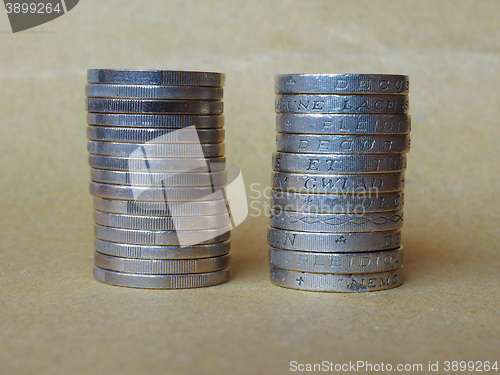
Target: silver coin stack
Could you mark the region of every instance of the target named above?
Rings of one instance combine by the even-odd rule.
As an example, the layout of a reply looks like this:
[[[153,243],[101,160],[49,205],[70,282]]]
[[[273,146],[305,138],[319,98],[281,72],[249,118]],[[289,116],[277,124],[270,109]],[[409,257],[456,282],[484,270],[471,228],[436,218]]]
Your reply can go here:
[[[91,170],[90,191],[93,197],[95,231],[94,276],[97,280],[114,285],[143,288],[188,288],[210,286],[225,282],[229,279],[230,219],[220,189],[226,184],[227,176],[224,154],[224,123],[222,98],[223,94],[224,75],[219,73],[179,71],[92,69],[88,71],[87,99],[88,147]]]
[[[356,292],[383,290],[399,286],[403,281],[403,254],[400,231],[403,223],[404,173],[406,166],[406,155],[410,146],[410,117],[408,113],[408,77],[403,75],[359,74],[284,74],[275,77],[276,107],[277,151],[273,156],[273,171],[270,223],[268,234],[271,281],[278,286],[311,291]]]

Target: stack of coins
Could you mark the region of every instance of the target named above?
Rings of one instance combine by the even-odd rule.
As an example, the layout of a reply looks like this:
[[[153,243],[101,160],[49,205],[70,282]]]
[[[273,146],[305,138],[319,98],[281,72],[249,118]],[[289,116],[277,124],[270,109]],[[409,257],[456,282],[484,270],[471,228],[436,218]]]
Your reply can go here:
[[[341,292],[354,292],[384,290],[401,285],[403,281],[403,253],[400,230],[403,223],[404,171],[406,167],[406,154],[410,146],[410,119],[408,113],[408,77],[400,75],[360,74],[287,74],[275,76],[276,101],[277,151],[273,156],[273,188],[268,242],[270,247],[271,281],[276,285],[303,290]]]
[[[175,71],[94,69],[88,71],[87,100],[88,146],[91,175],[90,191],[94,198],[95,246],[95,260],[94,275],[97,280],[114,285],[144,288],[186,288],[210,286],[225,282],[229,279],[230,219],[220,189],[226,184],[227,172],[225,168],[224,147],[223,93],[224,75],[219,73]]]

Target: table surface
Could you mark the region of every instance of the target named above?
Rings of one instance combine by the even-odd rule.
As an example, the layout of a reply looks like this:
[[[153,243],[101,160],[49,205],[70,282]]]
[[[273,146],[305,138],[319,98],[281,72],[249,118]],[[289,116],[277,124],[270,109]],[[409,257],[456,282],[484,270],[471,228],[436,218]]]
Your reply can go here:
[[[424,363],[451,360],[498,360],[499,334],[499,172],[498,84],[500,80],[500,3],[496,1],[314,1],[158,1],[136,2],[86,0],[62,17],[34,29],[12,35],[5,15],[0,18],[2,60],[0,114],[1,159],[0,312],[0,367],[5,374],[104,373],[226,374],[289,373],[291,360],[300,363],[367,361],[373,363]],[[109,286],[93,280],[92,212],[86,149],[84,94],[87,67],[147,68],[222,71],[226,73],[225,101],[227,159],[242,168],[250,205],[249,218],[232,232],[232,275],[229,283],[215,287],[189,290],[143,290]],[[312,293],[285,289],[270,284],[266,242],[268,196],[275,129],[273,74],[300,72],[371,72],[408,74],[411,78],[412,147],[408,160],[404,234],[406,281],[402,287],[384,292],[357,294]]]

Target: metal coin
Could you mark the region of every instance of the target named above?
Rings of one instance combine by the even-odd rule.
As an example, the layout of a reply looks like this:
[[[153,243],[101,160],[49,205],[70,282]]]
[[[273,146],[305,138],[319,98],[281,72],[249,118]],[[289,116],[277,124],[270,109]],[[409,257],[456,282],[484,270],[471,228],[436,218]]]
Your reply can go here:
[[[90,140],[103,141],[126,142],[148,142],[156,144],[171,143],[219,143],[224,141],[225,133],[224,129],[202,129],[195,131],[191,129],[175,129],[135,128],[112,127],[96,126],[87,126],[87,136]]]
[[[206,101],[184,100],[154,100],[132,99],[89,98],[87,98],[86,106],[86,110],[90,112],[128,113],[155,113],[159,114],[164,113],[181,114],[218,115],[223,113],[223,105],[222,101]]]
[[[172,230],[204,230],[227,227],[231,222],[228,214],[215,215],[178,217],[172,216],[158,216],[130,215],[110,213],[98,211],[94,211],[94,223],[99,225],[118,228],[146,230],[159,230],[163,231]]]
[[[229,281],[229,268],[219,271],[196,274],[174,275],[147,275],[124,273],[103,269],[98,267],[94,267],[94,277],[99,281],[109,284],[121,286],[140,288],[167,289],[171,289],[194,288],[211,286],[223,283]]]
[[[326,253],[304,252],[280,249],[269,247],[269,260],[271,265],[278,268],[305,272],[318,273],[362,273],[381,272],[388,271],[399,268],[403,265],[403,251],[402,247],[393,250],[370,252],[344,253]]]
[[[350,232],[364,232],[383,231],[399,229],[403,226],[403,210],[389,212],[385,212],[358,214],[336,214],[308,213],[289,211],[284,211],[273,209],[270,214],[270,225],[275,228],[295,231],[316,232],[335,232],[339,233]]]
[[[88,84],[86,87],[86,93],[87,97],[104,97],[127,98],[143,98],[166,99],[187,99],[210,100],[220,100],[223,96],[223,89],[219,87],[173,86],[141,85],[111,84]]]
[[[312,114],[308,113],[301,114],[295,113],[280,113],[276,115],[276,128],[278,132],[283,132],[305,134],[406,134],[410,133],[411,127],[411,119],[409,115],[373,114],[326,114],[316,113]]]
[[[177,85],[198,86],[223,86],[225,81],[225,75],[221,73],[211,72],[187,71],[150,70],[113,69],[89,69],[87,72],[87,81],[90,83],[108,83],[131,84]]]
[[[142,186],[165,186],[167,187],[180,186],[184,187],[189,186],[220,186],[227,184],[227,171],[223,171],[208,173],[207,172],[195,173],[187,172],[183,173],[139,172],[117,171],[91,168],[91,181],[112,184]]]
[[[89,190],[92,195],[102,198],[126,200],[151,201],[162,201],[174,206],[174,202],[193,201],[197,200],[201,201],[206,200],[210,201],[223,199],[222,187],[201,187],[197,186],[181,187],[161,187],[139,186],[118,185],[106,184],[94,182],[90,182]]]
[[[385,272],[353,274],[323,274],[311,273],[281,269],[271,266],[270,272],[271,276],[271,282],[276,285],[288,288],[312,291],[335,292],[367,292],[390,289],[399,286],[403,283],[403,268]]]
[[[275,76],[275,92],[280,93],[349,93],[353,94],[360,93],[392,93],[404,94],[408,93],[409,87],[409,77],[405,75],[373,74],[282,74]]]
[[[296,153],[338,153],[342,154],[349,153],[367,153],[374,154],[399,153],[408,152],[410,148],[410,137],[406,135],[316,135],[277,133],[276,140],[277,151]]]
[[[273,172],[272,177],[272,189],[303,193],[340,193],[347,192],[370,193],[379,192],[400,191],[404,189],[404,173],[355,174],[305,174],[278,172]]]
[[[97,239],[113,242],[140,245],[158,245],[165,246],[180,245],[178,235],[178,231],[162,231],[142,230],[126,229],[103,226],[96,224],[94,226],[94,234]],[[191,236],[192,240],[190,246],[200,244],[209,244],[227,241],[229,239],[231,227],[226,228],[203,230],[183,231],[182,235]]]
[[[206,158],[147,158],[125,157],[119,157],[103,155],[99,155],[89,154],[89,165],[94,168],[101,169],[106,169],[130,171],[134,171],[169,172],[190,172],[195,173],[220,171],[225,170],[225,164],[226,160],[224,157]]]
[[[159,216],[167,215],[178,216],[200,216],[224,214],[228,212],[225,200],[186,202],[179,204],[171,205],[164,201],[140,201],[126,200],[106,199],[97,197],[93,197],[93,205],[94,209],[105,212],[124,214]]]
[[[303,154],[283,152],[278,152],[273,155],[273,167],[275,171],[283,172],[304,173],[366,173],[389,172],[401,172],[407,169],[407,158],[405,154],[379,154],[375,155],[365,154],[339,154],[335,155],[315,154]]]
[[[194,126],[198,129],[203,129],[222,128],[224,125],[224,115],[201,115],[197,116],[189,115],[156,115],[134,114],[121,114],[99,113],[87,113],[87,122],[89,125],[108,126],[133,127],[146,128],[151,127],[158,128],[179,129],[191,126]]]
[[[94,154],[117,156],[133,156],[139,149],[141,152],[141,157],[145,155],[149,157],[212,157],[223,156],[225,151],[225,145],[222,143],[209,144],[171,143],[149,143],[145,144],[137,143],[121,143],[113,142],[93,141],[91,140],[87,142],[87,152]]]
[[[273,247],[278,248],[294,250],[315,252],[338,253],[346,253],[374,251],[394,249],[401,245],[401,230],[395,230],[371,232],[347,233],[330,233],[308,232],[285,230],[277,229],[272,227],[268,229],[268,244]]]
[[[191,274],[213,272],[228,268],[229,266],[230,254],[217,257],[198,259],[171,259],[167,260],[161,259],[140,259],[126,258],[111,256],[95,252],[94,259],[95,266],[104,269],[120,272],[140,274],[168,275],[171,274]]]
[[[384,193],[362,194],[352,193],[336,194],[304,193],[297,193],[282,191],[272,191],[271,196],[271,208],[289,211],[326,213],[359,213],[393,211],[402,209],[404,204],[404,193],[400,191]]]
[[[277,94],[275,101],[275,110],[279,113],[355,113],[390,114],[407,114],[409,107],[408,97],[404,95],[380,95],[376,94],[364,95],[331,95],[309,94]]]
[[[142,245],[124,244],[94,239],[94,247],[97,252],[113,256],[127,258],[150,259],[192,259],[216,257],[228,254],[230,251],[231,245],[229,240],[224,242],[202,245],[189,246],[185,247],[177,246],[164,246]]]

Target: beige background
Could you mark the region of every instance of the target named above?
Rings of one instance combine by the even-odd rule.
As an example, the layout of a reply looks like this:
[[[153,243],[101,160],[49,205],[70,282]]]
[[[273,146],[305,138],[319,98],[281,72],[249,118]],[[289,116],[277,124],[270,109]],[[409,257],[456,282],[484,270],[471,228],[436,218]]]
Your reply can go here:
[[[304,362],[361,360],[390,363],[425,363],[438,360],[499,360],[499,193],[499,163],[500,1],[228,1],[152,1],[84,0],[70,13],[38,28],[12,35],[5,13],[0,14],[1,203],[0,210],[0,372],[7,374],[103,373],[214,374],[288,374],[290,360]],[[412,149],[409,156],[403,241],[406,248],[406,283],[400,288],[386,292],[353,295],[308,293],[271,286],[268,276],[265,215],[250,209],[251,217],[233,232],[232,280],[225,285],[197,290],[153,291],[114,287],[96,282],[92,276],[92,217],[86,149],[84,95],[87,67],[110,67],[209,70],[226,72],[225,103],[228,160],[241,166],[247,187],[256,182],[263,188],[269,185],[274,138],[273,77],[276,73],[321,72],[405,73],[411,76]],[[263,198],[252,203],[262,209]]]

